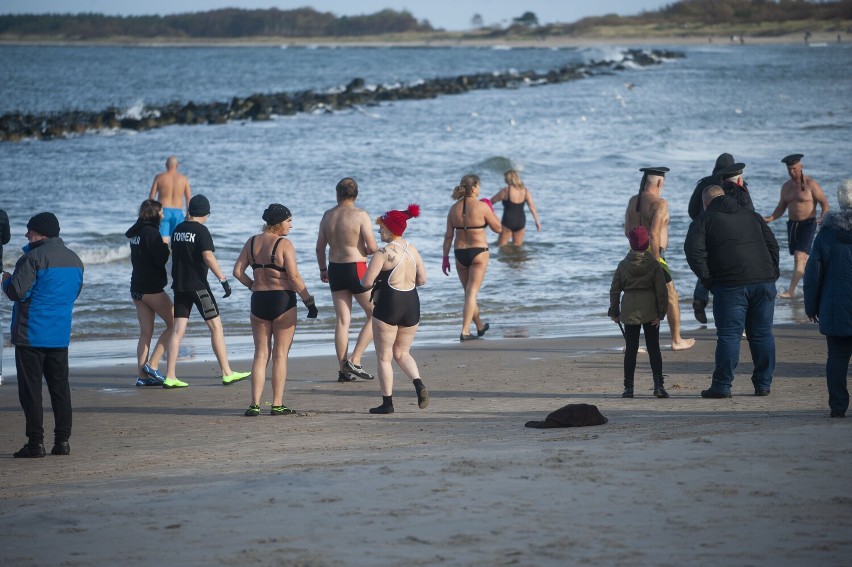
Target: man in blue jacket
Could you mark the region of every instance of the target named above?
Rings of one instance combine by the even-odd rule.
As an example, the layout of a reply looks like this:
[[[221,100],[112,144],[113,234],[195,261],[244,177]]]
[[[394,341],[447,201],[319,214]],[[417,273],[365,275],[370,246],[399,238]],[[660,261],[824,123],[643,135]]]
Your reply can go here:
[[[26,237],[29,241],[12,274],[4,273],[2,277],[2,290],[14,303],[12,321],[11,341],[15,346],[19,399],[25,415],[28,443],[13,456],[17,458],[36,458],[45,457],[42,396],[42,376],[46,381],[51,400],[55,421],[53,455],[69,455],[72,414],[68,376],[68,348],[70,340],[72,307],[82,288],[84,267],[78,256],[66,247],[59,237],[60,227],[56,216],[49,212],[41,212],[28,221]]]

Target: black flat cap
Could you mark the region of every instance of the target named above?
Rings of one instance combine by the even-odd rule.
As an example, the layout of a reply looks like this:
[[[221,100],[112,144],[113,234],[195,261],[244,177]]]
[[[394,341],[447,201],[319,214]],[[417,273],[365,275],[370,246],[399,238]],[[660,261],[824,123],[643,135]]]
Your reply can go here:
[[[805,156],[802,154],[792,154],[785,157],[780,160],[788,166],[792,166],[800,162],[801,158]]]
[[[747,166],[743,163],[735,163],[731,165],[724,168],[717,173],[723,178],[728,178],[736,176],[742,174],[744,169]]]
[[[640,168],[639,171],[646,175],[655,175],[664,177],[666,173],[670,171],[670,169],[666,167],[648,167],[644,168]]]

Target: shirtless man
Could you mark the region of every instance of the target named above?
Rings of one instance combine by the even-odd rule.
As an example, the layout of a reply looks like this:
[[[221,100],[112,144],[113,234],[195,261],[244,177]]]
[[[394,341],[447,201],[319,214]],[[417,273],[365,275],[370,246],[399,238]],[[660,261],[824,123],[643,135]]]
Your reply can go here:
[[[696,339],[680,337],[680,317],[679,298],[669,270],[664,258],[664,254],[668,244],[669,210],[667,201],[661,198],[665,174],[670,169],[663,167],[654,168],[641,168],[643,175],[639,193],[631,198],[628,204],[625,217],[624,232],[626,237],[635,226],[643,226],[648,230],[650,239],[649,249],[663,266],[668,294],[668,308],[667,315],[672,341],[671,350],[684,350],[693,347]]]
[[[366,270],[367,257],[378,249],[372,230],[372,223],[367,212],[354,206],[358,191],[357,181],[348,177],[341,180],[336,187],[338,205],[324,212],[320,225],[316,246],[316,254],[322,281],[330,284],[336,317],[335,338],[335,347],[339,365],[338,382],[347,382],[359,379],[374,379],[361,365],[361,358],[372,338],[372,318],[373,306],[369,299],[369,289],[361,286],[360,281]],[[359,334],[351,356],[348,355],[348,347],[353,297],[363,309],[367,318]],[[329,247],[328,264],[326,252]]]
[[[170,243],[171,235],[175,227],[184,220],[184,209],[188,204],[192,196],[190,187],[187,177],[177,172],[178,162],[177,157],[169,156],[166,161],[166,171],[157,175],[154,180],[148,198],[159,201],[163,207],[163,218],[160,225],[160,233],[165,243]]]
[[[782,185],[779,203],[771,215],[763,219],[769,223],[781,217],[787,208],[788,212],[787,228],[789,253],[794,256],[794,271],[789,288],[776,296],[779,298],[788,299],[793,297],[804,272],[817,226],[829,209],[829,204],[820,186],[813,178],[803,175],[801,160],[804,154],[792,154],[780,160],[786,164],[789,180]],[[819,219],[816,218],[816,204],[820,204],[821,212]]]

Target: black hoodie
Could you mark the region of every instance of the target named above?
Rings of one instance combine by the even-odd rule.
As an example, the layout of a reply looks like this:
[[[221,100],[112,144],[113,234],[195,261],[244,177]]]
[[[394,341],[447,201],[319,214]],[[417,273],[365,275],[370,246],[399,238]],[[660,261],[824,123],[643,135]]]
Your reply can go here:
[[[773,233],[759,214],[741,207],[733,197],[721,196],[712,200],[709,206],[690,225],[684,245],[684,249],[689,266],[707,289],[712,289],[714,285],[737,286],[776,281],[779,276],[779,247]]]
[[[139,219],[125,234],[130,239],[131,253],[131,261],[133,268],[131,279],[131,290],[138,293],[149,294],[163,292],[167,283],[166,266],[170,253],[168,245],[164,243],[159,232],[159,223],[155,220],[147,220]]]

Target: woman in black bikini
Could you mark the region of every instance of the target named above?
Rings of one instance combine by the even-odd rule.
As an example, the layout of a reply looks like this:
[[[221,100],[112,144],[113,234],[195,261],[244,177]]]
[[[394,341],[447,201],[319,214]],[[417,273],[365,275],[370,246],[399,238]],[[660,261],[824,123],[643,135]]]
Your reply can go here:
[[[250,317],[255,348],[251,384],[251,404],[244,415],[252,417],[260,414],[260,402],[264,387],[266,370],[272,346],[272,386],[273,398],[270,415],[285,415],[296,413],[282,404],[287,368],[287,359],[294,335],[297,315],[295,307],[297,292],[308,309],[308,318],[315,318],[317,314],[314,298],[309,293],[297,269],[294,248],[290,240],[286,238],[292,227],[292,215],[284,205],[271,204],[264,212],[262,217],[265,223],[260,234],[251,237],[244,246],[234,266],[233,274],[243,285],[252,290]],[[250,266],[254,280],[245,273]]]
[[[485,229],[490,228],[493,232],[500,233],[502,228],[488,200],[478,200],[480,189],[480,181],[477,175],[468,174],[461,179],[460,183],[453,191],[452,198],[457,201],[450,209],[447,218],[447,227],[444,239],[442,272],[446,275],[450,273],[449,250],[453,244],[457,273],[465,293],[462,328],[459,341],[473,340],[482,337],[490,326],[481,321],[477,301],[478,292],[483,282],[489,259],[488,247]],[[477,335],[470,334],[471,321],[476,325]]]
[[[511,238],[514,245],[519,246],[523,244],[526,220],[524,208],[527,204],[535,221],[537,230],[541,232],[541,226],[531,192],[522,182],[517,170],[510,170],[504,173],[504,179],[507,185],[491,198],[493,203],[501,202],[503,206],[502,229],[498,241],[498,246],[504,246]]]
[[[419,216],[419,206],[412,204],[404,211],[391,210],[377,219],[381,240],[388,244],[373,255],[360,284],[368,288],[376,284],[372,298],[375,303],[372,325],[378,364],[378,374],[383,400],[381,405],[368,411],[374,414],[389,414],[394,412],[392,397],[393,389],[393,375],[392,360],[396,360],[397,364],[412,381],[417,392],[419,408],[427,408],[429,401],[428,391],[421,381],[417,364],[409,351],[418,328],[420,317],[420,303],[416,287],[426,283],[426,272],[419,253],[413,245],[401,238],[409,219]]]

